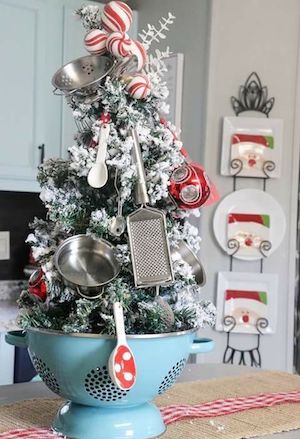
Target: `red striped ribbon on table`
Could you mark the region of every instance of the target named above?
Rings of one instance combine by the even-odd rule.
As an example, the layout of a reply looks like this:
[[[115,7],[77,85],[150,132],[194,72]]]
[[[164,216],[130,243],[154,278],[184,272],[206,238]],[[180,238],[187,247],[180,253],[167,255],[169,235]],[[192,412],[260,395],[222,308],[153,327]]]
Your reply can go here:
[[[49,429],[35,428],[28,428],[26,429],[20,429],[12,430],[12,431],[0,434],[0,438],[9,439],[54,439],[58,437],[57,435],[49,431]],[[61,435],[60,439],[62,439]]]
[[[172,405],[160,408],[160,410],[166,425],[185,419],[210,418],[231,414],[252,409],[263,408],[286,403],[300,403],[300,390],[290,392],[268,393],[244,397],[221,399],[195,405]],[[46,429],[29,428],[31,429],[19,429],[0,434],[0,438],[7,439],[52,439],[60,437]]]
[[[196,405],[172,405],[161,408],[161,412],[166,425],[188,418],[196,418],[217,417],[251,409],[263,408],[285,403],[296,403],[300,402],[300,390],[295,391],[263,394],[243,397],[222,399]]]

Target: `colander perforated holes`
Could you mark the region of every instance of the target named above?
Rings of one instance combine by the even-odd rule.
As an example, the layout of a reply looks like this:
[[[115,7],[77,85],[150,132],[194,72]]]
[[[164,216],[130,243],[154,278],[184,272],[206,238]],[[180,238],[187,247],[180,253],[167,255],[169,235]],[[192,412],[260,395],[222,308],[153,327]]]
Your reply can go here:
[[[93,71],[94,73],[94,68],[92,64],[86,64],[82,66],[82,68],[89,76]]]
[[[99,367],[90,371],[87,375],[85,382],[85,387],[90,396],[98,400],[107,402],[116,401],[121,399],[126,396],[128,392],[120,389],[113,383],[110,377],[106,366],[101,368]]]
[[[32,356],[32,361],[35,368],[37,372],[50,390],[57,394],[60,394],[60,388],[58,383],[54,375],[47,366],[42,360],[35,356]]]
[[[181,360],[175,364],[165,377],[161,384],[159,388],[159,392],[157,393],[161,394],[165,392],[167,390],[174,384],[184,368],[186,363],[186,359]]]

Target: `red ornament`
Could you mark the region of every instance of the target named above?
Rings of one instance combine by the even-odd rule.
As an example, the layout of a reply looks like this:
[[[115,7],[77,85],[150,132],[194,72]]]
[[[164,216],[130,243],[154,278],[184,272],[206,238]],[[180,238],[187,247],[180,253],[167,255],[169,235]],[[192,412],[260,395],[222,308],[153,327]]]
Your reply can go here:
[[[102,124],[106,124],[110,122],[111,121],[111,117],[109,113],[107,112],[105,112],[101,114],[100,119],[100,123]]]
[[[170,181],[169,191],[171,195],[181,209],[192,209],[201,207],[208,199],[210,194],[210,185],[204,169],[196,163],[192,162],[192,163],[182,165],[175,170],[172,175]]]
[[[119,31],[123,32],[127,32],[131,25],[133,18],[133,13],[131,8],[125,3],[121,1],[111,1],[104,6],[101,18],[102,25],[105,30],[109,33]]]
[[[45,301],[47,296],[47,287],[43,270],[39,269],[34,271],[31,275],[29,279],[28,286],[28,291],[39,298],[43,301]]]
[[[108,37],[108,34],[105,32],[97,29],[93,29],[85,36],[84,40],[84,44],[87,51],[93,55],[102,55],[106,53],[107,49],[106,50],[106,45]]]

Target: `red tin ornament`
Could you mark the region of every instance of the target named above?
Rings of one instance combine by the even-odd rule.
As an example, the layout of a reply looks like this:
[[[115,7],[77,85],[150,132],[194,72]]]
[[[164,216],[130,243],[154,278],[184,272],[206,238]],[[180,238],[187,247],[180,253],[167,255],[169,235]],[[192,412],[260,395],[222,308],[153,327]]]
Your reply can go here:
[[[192,162],[191,163],[187,163],[177,168],[173,173],[170,180],[169,192],[177,204],[180,209],[192,209],[201,207],[208,199],[210,195],[210,184],[205,171],[199,164]]]
[[[29,293],[34,295],[38,297],[43,301],[45,301],[47,296],[47,285],[46,285],[44,273],[42,269],[38,269],[33,272],[30,277],[28,283],[28,289]]]

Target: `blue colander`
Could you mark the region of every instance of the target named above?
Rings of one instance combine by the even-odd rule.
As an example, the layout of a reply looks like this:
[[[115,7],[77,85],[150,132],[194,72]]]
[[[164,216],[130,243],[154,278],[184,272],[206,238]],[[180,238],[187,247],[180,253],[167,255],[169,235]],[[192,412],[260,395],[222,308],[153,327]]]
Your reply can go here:
[[[18,331],[9,332],[6,337],[7,343],[20,347],[28,347],[33,364],[44,382],[50,390],[68,401],[62,406],[57,414],[52,427],[56,432],[74,439],[142,439],[155,438],[163,434],[166,428],[158,409],[151,401],[158,395],[162,394],[173,385],[185,367],[189,354],[208,352],[213,348],[213,342],[208,339],[197,339],[194,330],[175,333],[127,336],[128,343],[135,356],[137,368],[137,378],[135,386],[129,391],[120,390],[111,380],[108,371],[109,356],[117,343],[114,337],[91,334],[68,334],[40,329],[31,329],[26,332]]]

